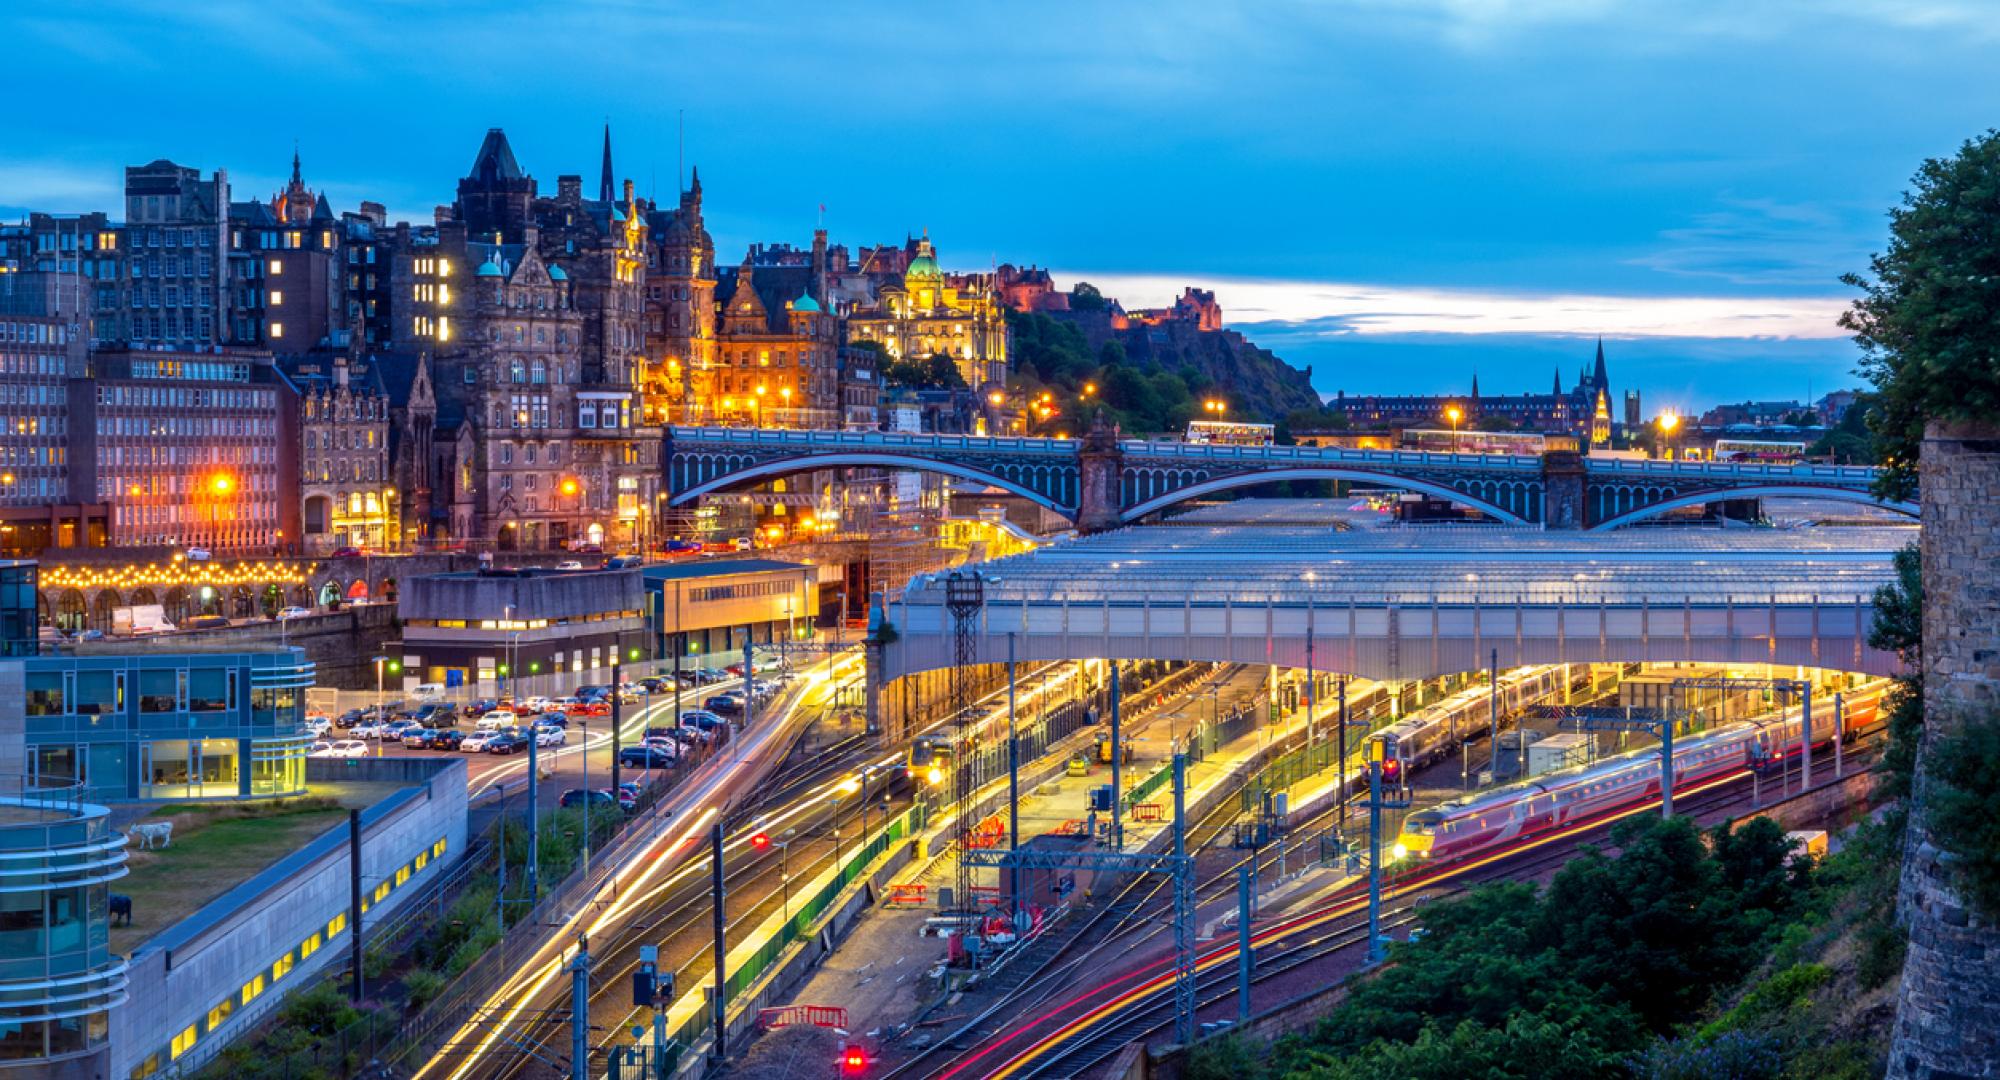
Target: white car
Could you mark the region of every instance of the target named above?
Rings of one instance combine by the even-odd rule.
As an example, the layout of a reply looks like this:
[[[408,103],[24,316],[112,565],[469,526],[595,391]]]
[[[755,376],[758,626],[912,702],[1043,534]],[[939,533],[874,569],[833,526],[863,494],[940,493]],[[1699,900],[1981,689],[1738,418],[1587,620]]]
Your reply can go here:
[[[550,700],[544,696],[531,696],[522,700],[519,704],[521,710],[530,714],[538,714],[548,711]]]
[[[191,547],[186,550],[185,555],[188,560],[193,561],[208,561],[211,557],[211,553],[208,549],[197,547]]]
[[[330,718],[322,716],[307,717],[305,724],[306,731],[315,736],[325,736],[333,726]]]
[[[367,758],[370,754],[370,748],[366,743],[360,740],[351,738],[334,742],[331,746],[328,756],[339,758]]]
[[[512,709],[493,709],[482,715],[479,722],[481,726],[490,726],[494,724],[505,726],[510,726],[517,723],[517,715]]]
[[[583,564],[577,560],[563,560],[556,565],[555,569],[559,571],[580,571],[584,569]]]
[[[488,741],[497,734],[497,729],[493,730],[475,732],[464,737],[459,744],[459,751],[469,753],[483,752]]]
[[[311,743],[307,752],[307,757],[323,758],[332,756],[332,743],[325,740],[319,740]]]
[[[277,616],[278,620],[288,620],[307,617],[312,614],[309,608],[298,606],[287,606],[279,611]]]
[[[559,727],[547,726],[549,727],[539,727],[534,731],[537,747],[559,747],[566,744],[566,731]]]
[[[381,722],[372,720],[362,722],[351,729],[350,734],[353,738],[360,739],[380,738],[387,725]]]

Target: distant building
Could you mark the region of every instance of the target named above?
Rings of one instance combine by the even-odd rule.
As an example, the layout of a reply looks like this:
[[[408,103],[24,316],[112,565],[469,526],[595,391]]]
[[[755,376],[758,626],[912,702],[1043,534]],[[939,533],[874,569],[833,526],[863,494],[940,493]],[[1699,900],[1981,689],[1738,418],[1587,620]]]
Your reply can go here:
[[[856,306],[848,320],[853,340],[881,342],[891,358],[924,358],[941,354],[952,357],[969,388],[976,389],[1006,382],[1008,331],[992,274],[946,274],[940,267],[928,237],[919,240],[900,278],[891,278],[878,289],[872,302]]]
[[[1374,429],[1445,427],[1450,408],[1460,409],[1460,428],[1478,427],[1481,421],[1502,421],[1510,430],[1573,435],[1594,447],[1608,446],[1612,431],[1612,399],[1602,340],[1598,342],[1593,366],[1583,369],[1575,385],[1565,392],[1559,370],[1550,394],[1482,395],[1475,375],[1468,395],[1347,395],[1343,390],[1325,405],[1328,410],[1346,415],[1352,427]],[[1626,407],[1628,415],[1637,400],[1635,394],[1627,396]]]
[[[489,696],[506,689],[530,694],[563,692],[582,681],[612,682],[619,664],[644,660],[647,643],[643,619],[644,597],[637,570],[573,571],[518,569],[420,575],[399,583],[398,612],[405,631],[400,651],[406,685],[437,684]]]
[[[1792,401],[1765,401],[1718,405],[1703,413],[1698,422],[1703,428],[1762,427],[1785,425],[1793,418],[1810,412],[1802,402]]]
[[[97,494],[94,476],[72,472],[71,443],[79,432],[69,409],[68,386],[86,372],[85,314],[75,306],[63,307],[62,275],[52,271],[0,272],[0,400],[7,402],[5,423],[0,425],[0,556],[29,556],[49,548],[102,547],[110,541],[111,511],[105,500]]]
[[[717,354],[716,274],[714,244],[702,218],[702,188],[697,168],[689,188],[679,193],[677,206],[668,209],[649,204],[645,310],[646,352],[639,377],[643,415],[647,423],[699,423],[709,418],[708,389]]]
[[[817,567],[774,560],[754,558],[713,561],[679,562],[643,568],[640,575],[645,592],[646,625],[653,654],[662,659],[678,656],[699,659],[704,665],[721,663],[726,656],[738,659],[745,643],[778,645],[808,633],[818,614],[819,579]]]
[[[383,551],[396,549],[400,541],[399,492],[392,474],[390,456],[391,402],[380,363],[364,355],[350,356],[351,347],[338,352],[310,354],[287,368],[299,396],[301,444],[301,550],[308,555],[324,555],[341,548],[354,547]]]
[[[345,230],[323,194],[310,191],[302,180],[300,160],[295,152],[289,185],[269,200],[231,203],[228,225],[232,344],[265,347],[278,354],[293,354],[328,345],[333,332],[351,326],[346,295]]]
[[[822,307],[823,279],[812,265],[756,265],[754,250],[739,267],[718,275],[717,294],[720,311],[715,362],[705,391],[715,420],[766,427],[837,429],[843,426],[839,379],[840,320]]]

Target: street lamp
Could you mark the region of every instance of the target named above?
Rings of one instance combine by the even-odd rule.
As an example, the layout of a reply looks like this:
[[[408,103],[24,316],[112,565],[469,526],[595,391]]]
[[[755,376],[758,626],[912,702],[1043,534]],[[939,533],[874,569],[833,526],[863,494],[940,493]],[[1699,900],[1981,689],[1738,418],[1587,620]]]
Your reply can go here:
[[[378,686],[378,696],[375,720],[379,730],[387,722],[384,686],[384,672],[390,658],[385,655],[377,655],[371,658],[376,670]],[[381,756],[382,739],[378,738],[376,742],[376,756]]]
[[[766,385],[760,383],[755,389],[754,402],[755,406],[754,419],[754,427],[762,428],[762,404],[768,389]]]
[[[1673,439],[1681,420],[1677,413],[1670,410],[1663,413],[1658,417],[1656,422],[1662,434],[1667,440],[1667,451],[1666,456],[1670,461],[1674,456],[1674,448]]]
[[[1458,437],[1457,433],[1459,423],[1463,417],[1463,411],[1456,403],[1446,407],[1445,414],[1451,426],[1452,433],[1451,438],[1451,448],[1453,452],[1458,452]]]

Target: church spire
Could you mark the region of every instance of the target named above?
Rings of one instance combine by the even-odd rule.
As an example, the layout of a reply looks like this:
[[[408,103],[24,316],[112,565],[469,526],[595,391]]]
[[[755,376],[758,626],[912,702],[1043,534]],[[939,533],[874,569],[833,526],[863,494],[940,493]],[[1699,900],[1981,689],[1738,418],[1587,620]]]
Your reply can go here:
[[[610,129],[607,120],[603,132],[603,144],[599,201],[612,202],[616,197],[613,170]]]
[[[295,141],[295,150],[292,165],[291,183],[296,186],[302,184],[301,167],[301,162],[299,150],[297,143]]]
[[[1478,380],[1477,374],[1475,369],[1472,377],[1471,396],[1472,401],[1476,404],[1479,400],[1480,396]]]
[[[1564,391],[1561,385],[1561,372],[1560,365],[1557,365],[1553,374],[1552,389],[1552,393],[1560,397]]]
[[[1600,393],[1608,393],[1608,376],[1601,334],[1597,342],[1595,361],[1592,377],[1593,388]]]

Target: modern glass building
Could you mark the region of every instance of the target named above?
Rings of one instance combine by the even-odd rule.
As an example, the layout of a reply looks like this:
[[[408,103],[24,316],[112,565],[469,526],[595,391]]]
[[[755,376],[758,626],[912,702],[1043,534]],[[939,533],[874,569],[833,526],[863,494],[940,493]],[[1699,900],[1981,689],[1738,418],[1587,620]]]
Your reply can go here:
[[[83,802],[79,785],[47,787],[13,776],[0,777],[0,1080],[17,1076],[65,1080],[106,1075],[110,1011],[127,1000],[127,965],[109,949],[109,884],[126,874],[125,839],[110,827],[107,808]]]
[[[0,561],[0,657],[34,656],[38,650],[37,605],[38,564],[32,561]]]
[[[304,689],[313,685],[315,667],[297,647],[251,652],[173,650],[164,642],[152,648],[136,647],[130,652],[40,656],[25,660],[26,770],[30,784],[82,783],[89,798],[106,801],[284,796],[304,791],[304,754],[311,740],[303,729]]]

